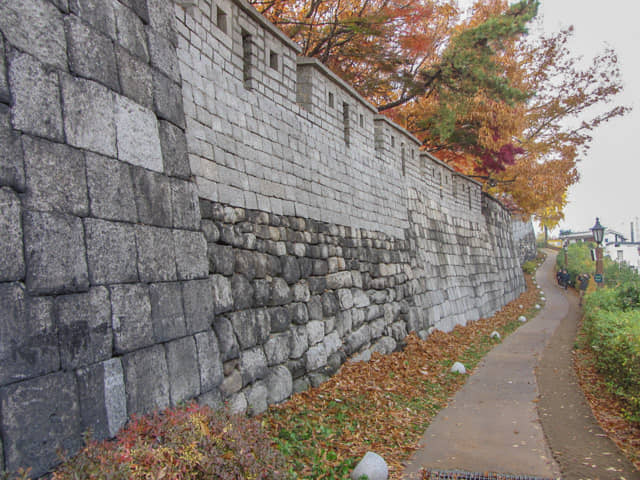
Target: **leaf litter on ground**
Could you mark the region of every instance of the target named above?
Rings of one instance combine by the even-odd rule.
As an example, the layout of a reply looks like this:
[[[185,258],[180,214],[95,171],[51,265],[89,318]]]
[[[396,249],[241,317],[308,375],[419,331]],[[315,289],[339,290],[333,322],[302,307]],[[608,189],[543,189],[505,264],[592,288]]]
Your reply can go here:
[[[527,290],[518,298],[506,305],[492,317],[470,322],[447,333],[436,330],[423,341],[413,333],[407,336],[403,350],[386,355],[374,353],[368,362],[346,362],[334,376],[320,386],[295,395],[287,402],[270,408],[262,417],[262,423],[275,439],[275,444],[285,455],[290,466],[291,477],[314,479],[347,478],[355,465],[367,451],[372,451],[382,456],[388,464],[390,479],[399,479],[403,469],[403,463],[417,448],[424,432],[434,416],[466,381],[467,375],[452,374],[448,371],[454,361],[461,361],[470,373],[484,355],[501,340],[490,337],[493,331],[498,331],[503,339],[519,326],[518,317],[532,311],[540,300],[539,294],[529,275],[526,275]]]

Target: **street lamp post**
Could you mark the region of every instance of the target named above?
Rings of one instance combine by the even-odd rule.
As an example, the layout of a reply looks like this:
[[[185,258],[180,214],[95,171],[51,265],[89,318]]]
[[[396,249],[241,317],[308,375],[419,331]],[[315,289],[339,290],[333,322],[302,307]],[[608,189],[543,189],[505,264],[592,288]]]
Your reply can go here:
[[[563,243],[564,257],[564,264],[565,270],[568,270],[568,240],[565,239]]]
[[[596,252],[596,278],[595,278],[598,288],[601,288],[603,283],[603,254],[601,245],[603,240],[605,228],[601,225],[598,218],[596,218],[596,223],[591,229],[595,241],[597,245]]]

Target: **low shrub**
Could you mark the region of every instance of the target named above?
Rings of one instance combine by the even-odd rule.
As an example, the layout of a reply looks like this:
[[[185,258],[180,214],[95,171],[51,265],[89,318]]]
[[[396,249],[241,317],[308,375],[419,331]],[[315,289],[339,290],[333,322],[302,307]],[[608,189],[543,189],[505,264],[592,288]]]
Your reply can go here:
[[[631,420],[640,422],[640,309],[628,308],[637,301],[637,292],[634,287],[628,285],[616,288],[596,291],[587,296],[583,328],[589,345],[596,353],[596,368],[605,375],[610,389],[628,405],[627,415]]]
[[[264,434],[258,421],[241,416],[234,416],[193,403],[146,416],[134,417],[113,441],[87,441],[87,445],[74,457],[66,461],[52,475],[52,480],[104,479],[121,480],[138,479],[171,480],[220,479],[262,479],[267,480],[284,478],[281,455],[271,446],[271,440]]]
[[[531,261],[527,261],[522,264],[522,268],[523,272],[527,274],[532,275],[534,274],[538,266],[538,264],[536,261],[530,260]]]

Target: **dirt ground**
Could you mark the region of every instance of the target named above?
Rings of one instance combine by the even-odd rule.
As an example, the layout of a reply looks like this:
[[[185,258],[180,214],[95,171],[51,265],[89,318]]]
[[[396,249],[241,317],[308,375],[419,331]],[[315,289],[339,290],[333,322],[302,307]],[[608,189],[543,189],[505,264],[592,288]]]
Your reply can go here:
[[[622,454],[597,423],[585,399],[572,366],[572,352],[577,332],[580,315],[576,295],[569,291],[566,295],[569,305],[569,312],[562,320],[546,346],[536,371],[537,380],[540,393],[538,405],[538,413],[546,438],[555,460],[559,464],[562,478],[566,480],[583,479],[596,479],[607,480],[611,479],[640,480],[640,474]],[[538,278],[540,284],[546,284],[545,289],[556,288],[552,279]]]

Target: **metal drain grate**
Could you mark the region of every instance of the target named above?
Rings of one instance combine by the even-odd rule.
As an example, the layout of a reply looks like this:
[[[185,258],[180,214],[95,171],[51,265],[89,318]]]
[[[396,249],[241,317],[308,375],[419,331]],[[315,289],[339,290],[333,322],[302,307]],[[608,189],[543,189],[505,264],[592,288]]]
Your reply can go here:
[[[540,477],[521,475],[515,475],[499,473],[481,472],[483,473],[462,471],[454,470],[450,471],[432,470],[426,470],[422,478],[425,480],[554,480]]]

